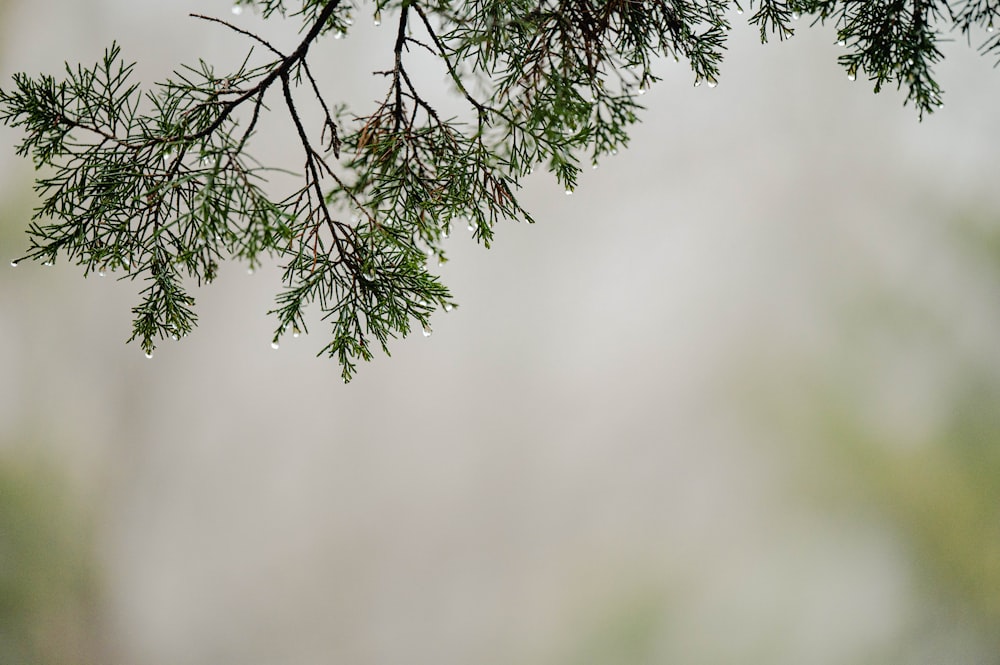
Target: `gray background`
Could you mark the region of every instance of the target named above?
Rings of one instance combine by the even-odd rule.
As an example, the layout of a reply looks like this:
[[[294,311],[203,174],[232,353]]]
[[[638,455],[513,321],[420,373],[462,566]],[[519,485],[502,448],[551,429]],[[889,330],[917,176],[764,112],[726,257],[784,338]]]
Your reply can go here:
[[[939,69],[947,106],[921,123],[895,90],[873,96],[869,82],[846,80],[832,28],[802,29],[791,42],[766,45],[737,17],[718,88],[695,87],[687,65],[664,61],[630,148],[585,174],[572,197],[540,172],[526,183],[523,199],[539,223],[502,225],[489,252],[455,229],[442,273],[462,306],[433,318],[434,335],[398,341],[345,387],[334,362],[313,356],[325,344],[323,327],[271,351],[269,310],[280,279],[276,265],[247,276],[245,266],[225,264],[218,282],[197,292],[200,327],[147,360],[127,339],[137,285],[90,277],[70,265],[5,267],[23,248],[32,199],[30,165],[12,154],[19,132],[0,127],[0,306],[0,528],[14,562],[0,578],[10,628],[0,632],[0,652],[50,662],[148,665],[746,663],[997,663],[1000,610],[1000,221],[997,71],[956,37]],[[92,63],[114,39],[146,83],[202,56],[222,69],[243,57],[246,42],[185,15],[193,10],[233,19],[226,2],[8,0],[0,3],[0,86],[16,71],[58,73],[63,61]],[[377,29],[359,12],[355,33],[317,45],[311,60],[331,98],[365,104],[384,93],[371,71],[389,66],[392,16]],[[265,126],[254,151],[265,161],[296,169],[301,161],[278,121]],[[296,21],[262,23],[248,12],[234,21],[284,45],[297,43]],[[429,69],[422,75],[440,89],[444,73]]]

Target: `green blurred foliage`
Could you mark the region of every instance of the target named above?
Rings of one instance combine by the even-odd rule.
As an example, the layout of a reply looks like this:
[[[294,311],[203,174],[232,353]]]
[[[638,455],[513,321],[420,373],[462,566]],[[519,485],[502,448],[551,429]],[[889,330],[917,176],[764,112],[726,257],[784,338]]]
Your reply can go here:
[[[0,662],[22,665],[84,665],[98,662],[98,617],[94,568],[86,523],[71,504],[66,481],[48,465],[10,453],[9,448],[0,458]]]
[[[887,446],[869,433],[842,428],[836,443],[846,452],[844,462],[866,482],[868,498],[902,536],[913,552],[917,565],[925,572],[932,587],[957,603],[1000,652],[1000,636],[992,629],[1000,625],[1000,454],[1000,426],[995,415],[1000,403],[1000,381],[988,387],[992,402],[978,395],[971,399],[961,396],[955,405],[952,424],[937,438],[926,445],[910,448]]]
[[[592,620],[582,622],[584,628],[569,654],[558,660],[566,665],[603,665],[611,663],[619,663],[633,665],[652,665],[657,662],[658,648],[664,621],[671,606],[666,595],[657,591],[655,583],[650,582],[649,588],[638,590],[615,599],[607,599],[596,608],[600,610]]]
[[[935,356],[935,361],[948,368],[949,385],[942,391],[944,403],[937,426],[914,436],[874,426],[859,403],[863,379],[836,370],[813,397],[813,417],[831,455],[823,458],[837,465],[832,474],[848,481],[840,498],[853,506],[857,500],[897,533],[911,555],[927,606],[937,605],[952,622],[980,638],[987,652],[998,655],[987,662],[1000,664],[1000,546],[1000,360],[978,357],[964,346],[955,322],[942,312],[915,306],[883,292],[874,296],[883,306],[867,309],[863,318],[848,324],[851,345],[868,335],[901,342],[921,341],[913,346]],[[957,215],[950,232],[982,294],[1000,293],[1000,232],[994,212],[988,209],[968,215]],[[986,308],[999,306],[996,301],[972,304]],[[913,363],[929,361],[911,351]]]
[[[908,567],[914,595],[897,649],[885,662],[973,662],[979,665],[1000,665],[1000,475],[1000,355],[969,339],[1000,339],[1000,329],[970,333],[970,326],[995,325],[994,310],[1000,306],[1000,229],[995,208],[982,206],[954,214],[943,224],[941,238],[948,246],[934,250],[930,277],[919,275],[910,281],[873,277],[832,307],[833,341],[820,358],[809,357],[779,366],[755,366],[745,397],[750,417],[762,424],[791,465],[793,492],[816,520],[839,518],[887,530],[904,552],[899,565]],[[948,655],[948,661],[936,661],[929,654]],[[963,656],[953,652],[960,647],[968,650]],[[951,304],[942,293],[952,293]]]

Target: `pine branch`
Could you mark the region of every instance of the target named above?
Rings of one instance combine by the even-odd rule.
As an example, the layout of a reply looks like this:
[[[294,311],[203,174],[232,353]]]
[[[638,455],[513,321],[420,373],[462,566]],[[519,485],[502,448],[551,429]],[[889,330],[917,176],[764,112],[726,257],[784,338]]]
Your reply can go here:
[[[312,308],[331,329],[321,353],[337,359],[346,381],[378,346],[387,354],[391,340],[419,328],[429,335],[432,313],[455,306],[447,289],[429,267],[447,261],[442,244],[454,224],[467,225],[474,238],[488,247],[501,220],[533,221],[515,197],[523,178],[542,163],[570,193],[576,186],[583,159],[593,163],[627,145],[629,129],[643,110],[637,99],[658,80],[653,68],[663,56],[688,62],[695,84],[717,85],[733,8],[740,15],[745,8],[728,0],[367,0],[237,0],[236,8],[254,7],[266,18],[290,15],[302,22],[301,38],[287,53],[256,33],[215,17],[191,14],[250,41],[250,53],[236,70],[220,76],[205,62],[180,67],[170,79],[143,92],[114,44],[94,67],[66,66],[63,77],[15,75],[10,89],[0,90],[0,121],[25,131],[17,150],[45,173],[35,183],[41,201],[28,230],[30,246],[23,258],[50,264],[63,258],[101,275],[112,270],[142,283],[131,336],[149,356],[160,341],[190,334],[197,321],[188,285],[213,282],[225,260],[246,261],[252,271],[267,255],[283,266],[283,287],[271,312],[277,321],[272,344],[304,332]],[[851,78],[867,75],[876,92],[894,84],[922,117],[941,107],[942,92],[934,76],[945,31],[958,31],[985,53],[1000,53],[1000,39],[992,32],[1000,16],[1000,0],[747,0],[748,20],[763,40],[792,38],[797,18],[807,25],[832,22],[844,52],[839,59]],[[352,28],[353,14],[367,7],[378,24],[384,15],[396,17],[394,42],[384,70],[385,95],[368,109],[356,113],[330,102],[309,65],[309,49],[323,35],[341,36]],[[248,154],[268,95],[281,97],[274,111],[285,117],[296,137],[301,160],[298,185],[282,197],[263,189],[270,170]],[[442,116],[432,95],[419,89],[407,68],[412,47],[431,53],[467,108],[467,120]],[[305,121],[304,104],[317,105],[322,115],[318,128]],[[265,53],[266,65],[250,66],[254,49]]]

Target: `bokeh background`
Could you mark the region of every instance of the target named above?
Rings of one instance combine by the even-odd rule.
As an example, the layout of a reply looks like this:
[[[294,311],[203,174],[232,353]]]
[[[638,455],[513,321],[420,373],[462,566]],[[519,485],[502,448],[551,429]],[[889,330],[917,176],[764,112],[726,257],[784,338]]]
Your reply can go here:
[[[1000,73],[956,36],[939,71],[947,105],[921,123],[895,90],[873,96],[869,83],[846,80],[831,27],[802,28],[792,41],[761,46],[745,15],[736,20],[719,87],[695,87],[687,66],[664,61],[630,148],[585,174],[573,197],[539,173],[522,193],[538,224],[505,224],[488,252],[456,229],[442,273],[462,307],[433,319],[434,335],[399,341],[345,387],[333,362],[313,357],[325,342],[322,327],[273,351],[267,311],[279,286],[279,270],[226,264],[217,283],[198,291],[200,328],[147,360],[128,338],[135,284],[83,276],[73,265],[5,267],[22,250],[33,200],[31,165],[13,155],[18,132],[0,131],[0,375],[0,662],[89,665],[316,665],[329,663],[466,665],[1000,663],[1000,114]],[[187,18],[189,10],[231,18],[282,45],[297,42],[297,23],[232,17],[227,1],[1,0],[0,81],[17,71],[58,73],[64,61],[92,63],[114,39],[147,83],[200,56],[224,68],[241,60],[248,45],[223,29]],[[358,14],[354,33],[316,46],[312,61],[331,97],[364,104],[380,95],[391,30]],[[276,122],[259,136],[256,152],[265,161],[295,168],[300,159]],[[426,68],[424,77],[443,91],[443,73]]]

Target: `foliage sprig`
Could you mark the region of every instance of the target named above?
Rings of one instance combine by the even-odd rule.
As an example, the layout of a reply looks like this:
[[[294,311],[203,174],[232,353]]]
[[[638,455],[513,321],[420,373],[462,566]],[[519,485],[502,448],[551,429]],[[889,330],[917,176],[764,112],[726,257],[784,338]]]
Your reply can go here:
[[[453,225],[467,225],[477,240],[488,246],[500,220],[532,220],[515,196],[525,176],[543,164],[569,192],[576,187],[583,159],[593,164],[628,144],[628,130],[642,110],[637,98],[658,79],[655,69],[664,57],[688,62],[696,85],[716,86],[734,12],[743,14],[741,3],[730,0],[238,0],[234,8],[297,19],[302,27],[298,44],[286,52],[230,21],[194,14],[248,40],[251,52],[236,69],[220,75],[206,62],[180,67],[170,79],[142,91],[116,44],[93,67],[67,66],[62,78],[15,74],[12,87],[0,91],[0,120],[26,132],[17,149],[43,172],[36,185],[41,201],[28,231],[31,246],[23,258],[52,263],[61,257],[81,265],[86,273],[116,271],[143,284],[131,335],[149,356],[160,341],[190,334],[197,321],[189,285],[214,281],[225,259],[245,261],[252,270],[268,256],[283,265],[283,287],[276,299],[274,345],[285,335],[306,332],[309,307],[316,307],[332,331],[321,352],[338,359],[345,381],[353,377],[358,360],[371,360],[374,345],[388,353],[390,340],[419,328],[429,335],[431,314],[455,303],[430,266],[446,261],[443,244]],[[852,79],[866,74],[877,92],[890,83],[904,89],[921,117],[941,106],[942,92],[933,75],[946,32],[957,31],[970,41],[982,29],[981,52],[1000,53],[1000,37],[992,33],[1000,17],[1000,0],[751,0],[747,19],[764,40],[792,38],[798,20],[833,24],[844,52],[838,59]],[[350,33],[355,16],[366,14],[378,23],[394,21],[395,40],[382,71],[386,94],[370,108],[357,113],[329,101],[309,63],[309,49],[320,37]],[[297,186],[277,197],[265,184],[272,167],[258,163],[249,153],[261,114],[272,108],[286,117],[302,154]],[[442,115],[439,101],[417,85],[408,68],[413,49],[431,52],[469,112],[457,118]],[[306,103],[320,110],[318,124],[301,110]]]

